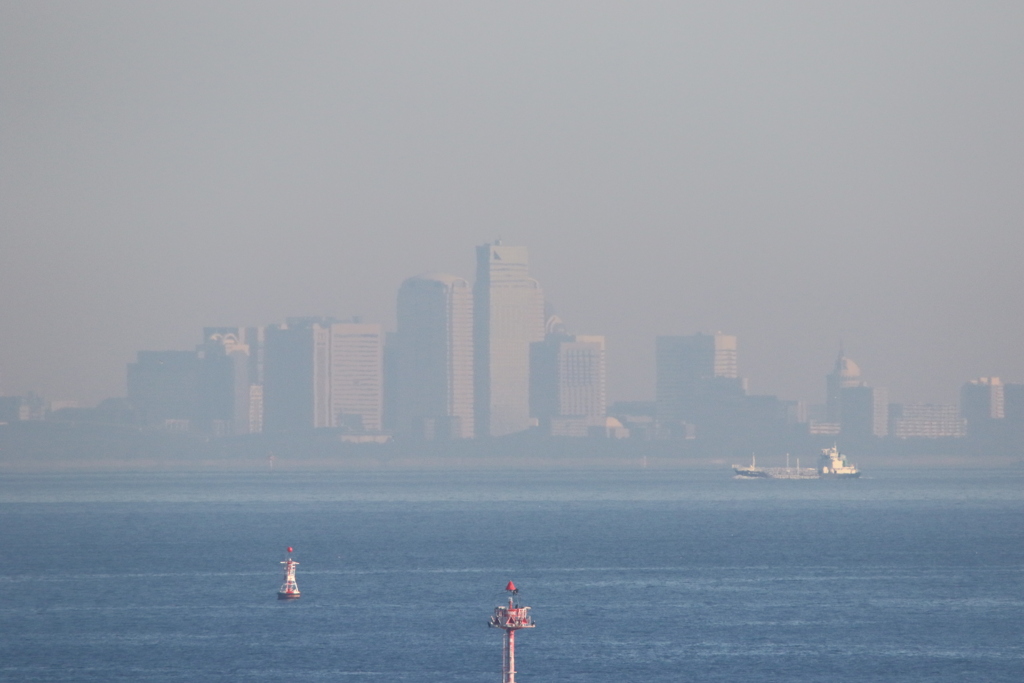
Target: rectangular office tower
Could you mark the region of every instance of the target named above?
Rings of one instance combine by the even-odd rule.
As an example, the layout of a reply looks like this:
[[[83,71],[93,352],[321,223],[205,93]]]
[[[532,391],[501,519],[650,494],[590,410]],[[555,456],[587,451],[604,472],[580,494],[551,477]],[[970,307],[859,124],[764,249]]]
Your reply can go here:
[[[383,332],[380,325],[356,322],[330,324],[329,331],[330,366],[330,426],[349,429],[354,432],[379,432],[382,427],[383,395]]]
[[[333,320],[318,318],[289,318],[286,324],[268,326],[265,331],[265,353],[263,398],[264,412],[264,430],[270,432],[298,431],[331,426],[330,413],[330,358],[329,327]]]
[[[289,318],[287,324],[268,327],[266,331],[263,399],[265,431],[275,432],[321,428],[345,428],[355,432],[380,431],[383,400],[383,334],[379,324],[343,323],[331,318]]]
[[[889,404],[890,435],[900,439],[921,438],[941,438],[962,437],[966,435],[966,422],[960,415],[957,405],[917,404]]]
[[[428,439],[472,438],[474,433],[473,414],[473,306],[472,290],[467,280],[448,274],[427,274],[406,279],[399,289],[397,301],[397,332],[394,338],[395,394],[393,399],[396,431],[402,435]]]
[[[473,291],[474,305],[474,409],[477,436],[500,436],[526,430],[531,424],[529,402],[530,358],[530,344],[544,339],[544,304],[543,293],[538,282],[529,276],[527,248],[506,246],[498,242],[477,247],[477,274]]]
[[[738,377],[737,356],[737,340],[735,336],[722,334],[698,334],[686,336],[659,336],[656,340],[656,398],[658,420],[664,423],[684,421],[691,422],[725,408],[720,403],[745,394],[742,380]]]
[[[841,404],[841,435],[845,438],[864,440],[874,437],[885,437],[888,433],[888,397],[886,389],[862,386],[845,387],[840,390]]]
[[[982,377],[976,380],[972,380],[962,386],[960,396],[960,408],[962,417],[966,420],[968,435],[973,437],[988,434],[995,426],[997,421],[1004,419],[1005,401],[1005,386],[999,377]]]

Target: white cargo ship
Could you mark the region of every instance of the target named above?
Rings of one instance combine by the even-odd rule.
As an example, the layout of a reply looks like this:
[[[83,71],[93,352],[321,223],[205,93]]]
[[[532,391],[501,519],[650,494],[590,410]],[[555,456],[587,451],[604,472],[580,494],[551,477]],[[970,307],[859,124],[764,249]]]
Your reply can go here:
[[[847,461],[846,456],[839,452],[835,445],[822,450],[817,468],[801,468],[798,460],[795,468],[789,466],[787,454],[787,467],[756,467],[756,457],[752,455],[752,462],[750,466],[738,465],[732,465],[737,478],[796,479],[841,478],[855,478],[860,476],[859,469]]]

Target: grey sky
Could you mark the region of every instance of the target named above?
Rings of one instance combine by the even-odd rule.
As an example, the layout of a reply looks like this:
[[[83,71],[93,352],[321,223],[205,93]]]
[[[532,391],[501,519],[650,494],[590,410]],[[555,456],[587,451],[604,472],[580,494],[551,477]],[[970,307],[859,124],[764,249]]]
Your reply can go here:
[[[407,276],[442,269],[473,279],[474,245],[496,238],[530,247],[534,274],[573,332],[608,335],[611,399],[652,398],[654,335],[720,330],[739,335],[741,371],[755,392],[819,401],[840,337],[872,385],[889,387],[893,400],[953,402],[961,382],[981,374],[1024,380],[1024,2],[532,3],[0,2],[0,392],[91,402],[124,393],[124,367],[139,349],[193,349],[204,325],[267,324],[291,315],[361,315],[393,327],[396,289]]]

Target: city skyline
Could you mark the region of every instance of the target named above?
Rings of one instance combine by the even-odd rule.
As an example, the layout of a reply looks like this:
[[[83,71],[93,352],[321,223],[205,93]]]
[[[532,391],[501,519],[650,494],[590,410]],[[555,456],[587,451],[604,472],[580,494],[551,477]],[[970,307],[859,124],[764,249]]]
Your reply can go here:
[[[475,283],[448,273],[430,273],[406,278],[397,290],[398,330],[387,334],[380,323],[304,315],[260,327],[206,327],[195,350],[140,350],[126,369],[126,397],[111,397],[92,409],[30,397],[3,397],[0,424],[55,419],[208,437],[257,436],[292,439],[319,430],[333,430],[344,443],[388,443],[395,437],[405,444],[507,436],[526,432],[545,437],[582,437],[667,442],[699,441],[702,448],[746,449],[755,442],[795,446],[809,439],[838,438],[858,448],[892,436],[899,440],[964,438],[1005,443],[1024,422],[1024,385],[992,376],[969,379],[961,385],[959,405],[889,401],[888,389],[866,383],[859,366],[840,345],[832,370],[824,376],[824,403],[749,391],[749,379],[741,371],[738,337],[721,332],[658,336],[654,338],[656,390],[653,400],[609,402],[605,336],[572,334],[548,304],[538,281],[531,277],[527,248],[496,241],[476,246],[477,268]]]
[[[477,276],[475,283],[448,273],[427,273],[406,278],[397,290],[398,330],[386,334],[381,324],[306,316],[258,327],[206,327],[196,351],[140,350],[127,368],[127,407],[141,426],[173,431],[197,431],[214,435],[300,432],[307,429],[332,428],[355,434],[392,434],[411,439],[443,440],[508,435],[536,427],[549,436],[588,436],[598,428],[629,434],[609,411],[605,336],[571,334],[546,301],[539,283],[530,276],[528,248],[495,241],[476,246]],[[618,416],[629,416],[629,405],[649,404],[634,417],[648,415],[654,423],[640,426],[645,438],[693,438],[699,432],[706,437],[774,424],[806,424],[808,434],[841,435],[862,442],[895,434],[900,438],[966,436],[968,425],[1003,418],[1004,387],[1018,393],[1023,385],[992,377],[971,378],[961,385],[958,404],[889,401],[888,389],[869,385],[841,342],[832,370],[824,376],[824,402],[806,396],[793,400],[749,391],[749,378],[740,373],[738,337],[720,332],[655,337],[656,393],[647,401],[618,401]],[[45,404],[22,402],[20,411],[46,411]],[[1014,420],[1020,398],[1013,392]],[[74,404],[54,401],[58,408]]]
[[[410,275],[434,270],[471,278],[475,262],[467,247],[501,238],[531,249],[531,274],[569,327],[607,338],[608,393],[613,400],[650,398],[655,388],[654,337],[723,330],[740,338],[751,392],[817,400],[841,339],[872,387],[886,387],[894,402],[955,403],[964,379],[991,376],[1024,382],[1024,318],[1015,299],[1024,286],[1017,255],[1024,252],[1024,78],[1024,6],[1008,2],[798,4],[513,4],[388,7],[354,4],[283,6],[267,3],[145,6],[115,1],[93,5],[0,2],[0,289],[0,393],[93,403],[125,392],[123,369],[140,349],[191,349],[198,329],[212,325],[260,326],[295,316],[360,317],[396,329],[395,288]]]
[[[337,417],[345,412],[344,403],[354,399],[342,397],[345,385],[351,390],[355,383],[350,379],[332,378],[329,370],[332,358],[342,358],[338,350],[345,342],[346,335],[337,333],[349,327],[358,331],[353,338],[372,332],[375,363],[381,368],[384,361],[384,334],[394,334],[396,340],[401,339],[403,296],[408,300],[404,303],[406,319],[412,321],[417,310],[421,320],[411,322],[419,333],[437,336],[440,330],[431,330],[423,314],[426,309],[433,307],[436,315],[440,300],[437,292],[430,294],[429,289],[439,287],[447,299],[447,324],[471,326],[469,332],[448,328],[447,334],[462,335],[461,346],[470,345],[468,351],[462,351],[462,362],[479,363],[482,356],[474,350],[478,342],[473,331],[475,305],[486,311],[487,304],[475,300],[476,283],[448,273],[430,272],[406,278],[397,289],[397,326],[390,332],[379,322],[362,322],[358,315],[345,324],[333,316],[288,316],[285,323],[269,323],[253,326],[203,327],[203,343],[194,347],[197,352],[208,353],[213,349],[220,349],[227,357],[243,349],[248,359],[249,348],[246,342],[259,337],[259,344],[265,344],[264,331],[269,331],[273,343],[273,335],[301,333],[311,336],[313,365],[308,372],[313,373],[305,379],[313,387],[312,424],[318,427],[334,427],[344,422]],[[544,339],[544,326],[554,324],[562,336],[575,337],[579,335],[565,335],[565,325],[557,315],[545,321],[550,305],[536,279],[530,277],[526,246],[505,246],[500,239],[475,247],[477,255],[477,277],[487,280],[493,261],[500,264],[496,277],[499,283],[504,282],[506,304],[515,309],[532,302],[538,313],[535,330],[519,341],[525,348]],[[619,401],[660,401],[661,390],[659,370],[664,344],[708,343],[707,376],[734,379],[739,392],[749,393],[750,375],[740,371],[737,349],[737,336],[717,332],[695,331],[687,335],[656,335],[651,338],[653,387],[648,395],[622,397],[605,394],[604,405]],[[803,401],[807,406],[820,405],[823,410],[818,421],[825,425],[839,422],[839,408],[842,393],[856,394],[855,389],[868,389],[882,396],[882,404],[888,405],[890,401],[888,388],[872,388],[864,381],[859,364],[845,354],[845,345],[840,339],[839,349],[831,371],[825,375],[824,390],[803,396],[779,396],[789,400]],[[361,420],[364,414],[375,432],[383,428],[384,400],[383,396],[385,380],[381,369],[381,376],[367,399],[364,387],[363,407],[358,410]],[[914,400],[897,402],[915,406],[948,406],[962,399],[964,382],[994,381],[1016,383],[1014,378],[992,374],[988,376],[962,378],[955,389],[952,400]],[[98,401],[131,395],[131,369],[141,363],[143,354],[187,354],[192,352],[181,349],[137,349],[133,354],[134,361],[128,363],[129,370],[125,394],[104,396]],[[506,434],[523,429],[531,423],[529,387],[523,383],[517,390],[521,396],[517,428],[500,432]],[[461,397],[448,396],[445,400],[460,403],[461,407],[448,417],[479,414],[476,405],[467,410],[465,406],[479,392],[472,386],[461,390]],[[449,375],[446,381],[454,381],[454,375],[460,375],[462,386],[468,381],[475,385],[478,381],[476,370],[459,370],[449,363],[440,368]],[[523,358],[506,375],[519,377],[515,382],[524,383],[530,376],[530,354],[528,349]],[[90,403],[51,397],[30,390],[20,395],[39,396],[56,404],[89,407]],[[236,401],[237,409],[247,412],[250,398]],[[889,422],[879,407],[874,418],[876,423]],[[600,335],[601,363],[605,365],[604,335]],[[293,425],[306,421],[295,414],[287,422]],[[252,382],[262,387],[265,379],[253,376]],[[467,436],[480,431],[480,424],[468,429]],[[13,396],[17,394],[5,392],[0,384],[0,396]],[[260,422],[262,426],[262,393],[259,398]],[[290,401],[287,410],[295,412],[295,402]],[[527,287],[520,296],[515,293],[520,286]],[[451,344],[451,339],[439,340],[434,343]],[[516,311],[514,316],[520,324],[521,312]],[[875,431],[875,436],[885,436],[884,431]],[[461,315],[461,322],[456,323],[455,318]],[[294,384],[293,377],[284,381]],[[365,379],[368,371],[361,370]],[[399,366],[404,360],[396,359]],[[766,395],[770,391],[757,391]],[[398,407],[399,414],[405,409]]]

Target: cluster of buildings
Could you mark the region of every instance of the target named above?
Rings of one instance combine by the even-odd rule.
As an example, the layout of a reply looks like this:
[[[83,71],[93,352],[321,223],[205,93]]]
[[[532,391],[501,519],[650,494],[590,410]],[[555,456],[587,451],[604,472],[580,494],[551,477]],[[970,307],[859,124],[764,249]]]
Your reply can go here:
[[[863,378],[859,366],[840,349],[833,370],[825,376],[825,403],[808,405],[802,401],[783,401],[773,396],[748,396],[746,380],[738,374],[736,337],[720,334],[657,338],[656,358],[657,396],[653,406],[654,424],[663,436],[681,436],[685,438],[724,438],[731,434],[755,432],[763,436],[775,433],[784,439],[785,433],[840,438],[847,444],[863,444],[885,437],[903,440],[998,436],[1024,430],[1024,384],[1003,383],[997,378],[982,378],[968,382],[962,386],[960,405],[920,403],[889,403],[887,389],[870,386]]]
[[[727,444],[744,434],[768,441],[815,435],[865,443],[878,438],[929,439],[995,435],[1007,425],[1024,426],[1024,386],[985,377],[963,385],[960,405],[890,404],[885,389],[867,385],[859,368],[841,349],[834,368],[826,377],[826,401],[820,405],[749,394],[747,383],[739,374],[736,336],[719,333],[656,337],[656,400],[608,404],[604,336],[573,334],[546,308],[542,286],[530,276],[527,249],[497,242],[476,247],[476,281],[448,274],[428,274],[407,278],[397,292],[397,330],[388,333],[377,323],[321,317],[289,318],[283,323],[257,327],[205,327],[201,344],[193,351],[141,351],[127,369],[127,398],[108,400],[93,410],[56,406],[49,416],[39,398],[0,397],[0,421],[59,419],[126,423],[154,430],[218,436],[301,433],[316,429],[335,429],[342,440],[375,442],[399,439],[440,441],[504,436],[528,431],[548,436],[688,440]]]
[[[195,351],[142,351],[128,369],[128,403],[143,426],[172,431],[194,431],[215,435],[298,432],[324,428],[337,429],[345,440],[382,441],[393,437],[438,440],[504,436],[534,428],[553,435],[584,436],[607,427],[605,337],[569,334],[557,317],[546,312],[543,290],[529,274],[527,248],[493,243],[477,247],[476,284],[450,274],[426,274],[406,279],[397,295],[397,330],[388,334],[379,323],[318,317],[290,318],[283,323],[261,327],[206,327],[203,341]]]
[[[961,388],[959,405],[915,403],[889,403],[886,389],[868,386],[862,379],[860,368],[841,351],[833,371],[826,377],[826,400],[823,421],[809,420],[809,430],[811,434],[851,435],[864,439],[874,437],[892,437],[896,439],[988,437],[1010,430],[1020,430],[1024,425],[1024,384],[1004,383],[997,377],[984,377],[967,382]]]

